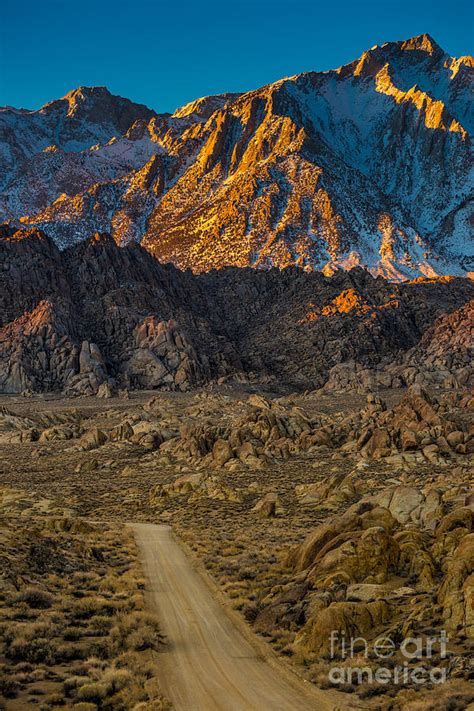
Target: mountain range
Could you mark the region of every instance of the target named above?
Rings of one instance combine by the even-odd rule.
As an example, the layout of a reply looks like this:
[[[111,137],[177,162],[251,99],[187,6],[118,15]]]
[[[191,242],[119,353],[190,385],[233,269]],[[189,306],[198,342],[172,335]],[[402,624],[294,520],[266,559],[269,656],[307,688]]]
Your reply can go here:
[[[63,250],[97,233],[109,233],[119,247],[138,241],[160,261],[199,273],[228,266],[265,268],[295,265],[328,274],[360,265],[392,281],[449,274],[463,277],[472,270],[472,147],[470,135],[474,124],[472,101],[474,62],[473,57],[450,58],[428,34],[371,48],[358,59],[332,71],[303,73],[251,91],[201,98],[166,115],[109,93],[105,87],[82,87],[34,111],[7,107],[0,109],[0,218],[12,228],[40,228]]]

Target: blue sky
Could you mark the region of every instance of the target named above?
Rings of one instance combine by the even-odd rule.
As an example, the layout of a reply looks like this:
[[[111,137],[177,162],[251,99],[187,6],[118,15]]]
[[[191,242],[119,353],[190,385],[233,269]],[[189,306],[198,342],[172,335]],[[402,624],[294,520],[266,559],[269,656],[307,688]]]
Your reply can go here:
[[[106,85],[112,92],[146,104],[158,111],[172,111],[178,106],[205,94],[252,89],[282,77],[309,70],[322,70],[334,68],[358,56],[372,45],[427,32],[449,53],[456,56],[473,53],[474,4],[467,0],[448,3],[444,0],[359,0],[328,0],[324,3],[301,0],[259,0],[239,2],[204,0],[200,2],[149,0],[15,0],[4,0],[0,24],[0,104],[34,109],[80,85]]]

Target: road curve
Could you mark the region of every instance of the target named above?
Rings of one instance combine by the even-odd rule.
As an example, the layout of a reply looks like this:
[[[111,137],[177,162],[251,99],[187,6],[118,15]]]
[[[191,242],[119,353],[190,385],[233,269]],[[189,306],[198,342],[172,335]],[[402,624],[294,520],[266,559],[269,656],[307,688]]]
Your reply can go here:
[[[257,650],[260,643],[251,644],[212,594],[210,589],[174,537],[169,525],[131,524],[142,555],[143,564],[150,587],[150,601],[159,616],[163,631],[167,636],[168,645],[158,658],[158,678],[164,694],[171,700],[176,711],[324,711],[338,707],[331,692],[322,692],[299,678],[276,660],[266,659]]]

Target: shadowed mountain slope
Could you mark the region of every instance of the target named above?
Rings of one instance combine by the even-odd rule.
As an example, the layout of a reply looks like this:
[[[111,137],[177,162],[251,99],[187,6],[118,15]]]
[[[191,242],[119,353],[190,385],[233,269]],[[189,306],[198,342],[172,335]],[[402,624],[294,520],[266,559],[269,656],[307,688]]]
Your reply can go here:
[[[314,387],[324,384],[331,368],[352,359],[369,367],[393,359],[416,346],[431,326],[435,334],[444,328],[435,320],[464,306],[474,295],[472,282],[459,278],[424,279],[401,284],[390,283],[359,267],[346,272],[339,270],[330,277],[296,268],[260,270],[229,268],[198,275],[162,263],[136,243],[120,249],[109,234],[100,234],[61,252],[50,238],[37,229],[16,231],[3,227],[0,240],[0,390],[9,391],[63,389],[70,393],[95,392],[106,380],[133,387],[185,389],[223,377]],[[465,323],[465,310],[458,321],[454,315],[448,322],[454,339],[458,323]],[[423,360],[422,351],[433,347],[426,337],[419,347],[418,358]],[[466,349],[461,337],[458,350]]]

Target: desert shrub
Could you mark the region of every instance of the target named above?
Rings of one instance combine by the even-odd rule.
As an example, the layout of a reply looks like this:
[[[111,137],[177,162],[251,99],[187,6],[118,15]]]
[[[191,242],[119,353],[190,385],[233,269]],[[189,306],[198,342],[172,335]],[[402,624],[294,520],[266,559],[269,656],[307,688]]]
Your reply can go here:
[[[14,601],[16,603],[25,603],[30,607],[36,609],[46,609],[51,607],[54,601],[54,596],[48,592],[36,587],[27,587],[17,595]]]
[[[37,618],[37,612],[26,603],[23,601],[16,602],[15,600],[11,601],[14,606],[8,616],[12,619],[20,621],[22,620],[35,619]]]
[[[63,662],[68,662],[87,658],[90,654],[90,650],[81,640],[80,642],[74,643],[68,642],[64,644],[58,644],[57,649],[57,659]]]
[[[76,641],[82,638],[84,634],[84,630],[82,627],[74,626],[70,626],[65,628],[63,635],[64,640],[69,641]]]
[[[15,638],[15,626],[13,625],[3,624],[0,633],[0,638],[8,647],[11,643]]]
[[[109,669],[104,674],[101,681],[106,685],[109,691],[109,694],[114,694],[130,685],[133,680],[131,673],[125,669]]]
[[[41,638],[27,639],[23,637],[18,637],[10,644],[5,653],[6,657],[14,661],[25,661],[34,664],[42,663],[49,664],[54,664],[57,657],[57,646],[49,639]]]
[[[156,673],[155,664],[150,660],[144,660],[140,653],[133,651],[125,651],[116,659],[115,664],[117,668],[126,669],[130,672],[135,679],[139,677],[146,679],[154,678]]]
[[[50,640],[56,635],[57,629],[54,625],[49,622],[41,623],[21,624],[15,623],[4,626],[1,637],[8,648],[12,646],[13,642],[17,640],[21,640],[20,646],[35,639],[39,639]]]
[[[82,571],[76,571],[72,574],[71,578],[76,588],[84,586],[91,590],[91,586],[96,587],[98,583],[98,577],[96,573],[91,571],[80,570]]]
[[[94,616],[98,615],[103,616],[110,616],[122,610],[126,605],[125,603],[94,596],[95,597],[87,597],[75,602],[70,611],[71,616],[75,619],[89,619]]]
[[[88,677],[82,676],[72,676],[65,679],[63,683],[63,687],[64,693],[68,696],[78,688],[88,682]]]
[[[90,702],[100,704],[103,699],[105,699],[108,694],[108,690],[105,684],[98,682],[86,683],[77,689],[77,699],[81,701]]]
[[[93,618],[92,623],[92,633],[98,636],[104,634],[108,634],[110,630],[114,623],[114,618],[109,616],[102,615],[98,615]]]
[[[87,656],[92,656],[96,657],[101,660],[105,660],[108,659],[114,655],[116,650],[116,646],[113,641],[109,637],[105,637],[97,641],[97,639],[93,640],[88,647]]]
[[[247,621],[251,623],[255,621],[259,611],[259,605],[255,602],[252,601],[245,604],[242,609],[244,616]]]
[[[21,636],[22,636],[29,640],[40,638],[50,639],[58,635],[58,627],[50,621],[32,623],[21,626]]]
[[[64,706],[66,702],[65,701],[64,697],[59,693],[54,693],[49,696],[48,701],[48,706],[52,707],[59,706]]]
[[[11,699],[16,697],[20,688],[18,683],[15,680],[6,678],[7,677],[1,678],[0,676],[0,695],[7,699]]]
[[[124,594],[128,592],[129,590],[137,587],[134,577],[130,572],[123,575],[114,575],[110,574],[102,579],[98,587],[101,592],[107,594],[107,593]]]
[[[155,616],[147,613],[139,612],[135,612],[121,617],[111,631],[111,637],[114,641],[119,649],[127,649],[137,651],[142,651],[148,649],[159,649],[164,640],[163,636],[160,631],[158,620]]]

